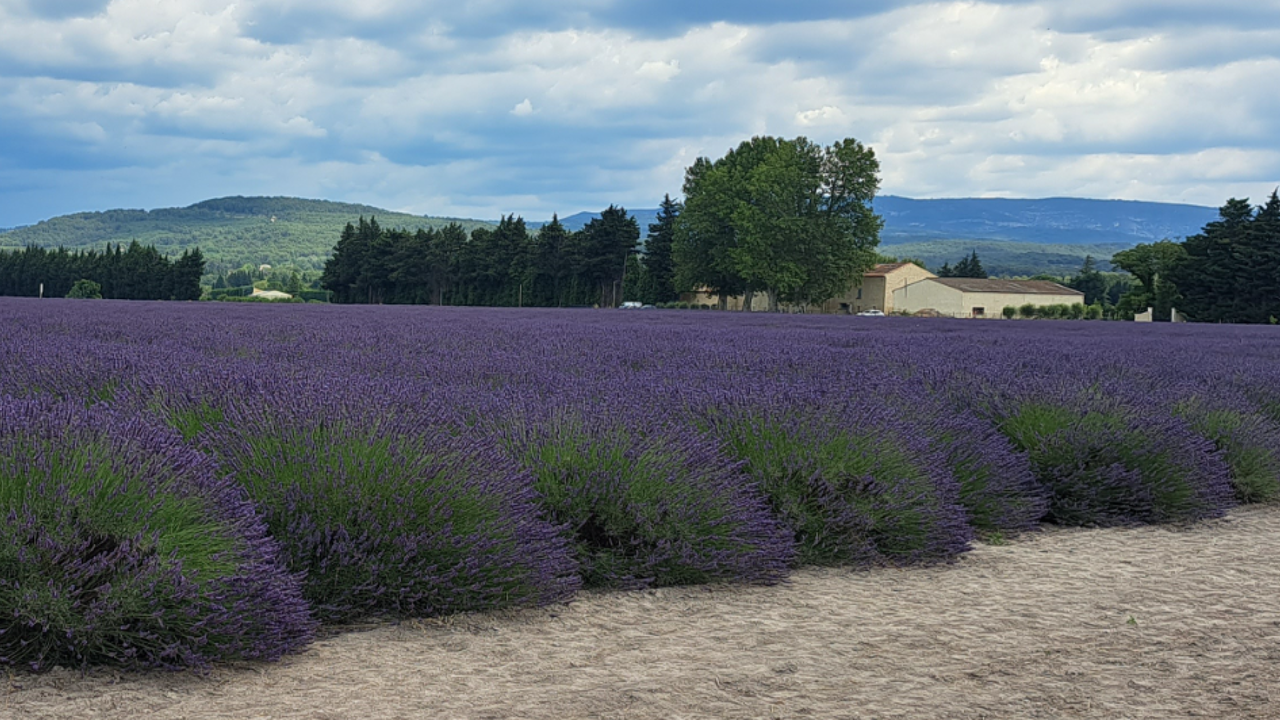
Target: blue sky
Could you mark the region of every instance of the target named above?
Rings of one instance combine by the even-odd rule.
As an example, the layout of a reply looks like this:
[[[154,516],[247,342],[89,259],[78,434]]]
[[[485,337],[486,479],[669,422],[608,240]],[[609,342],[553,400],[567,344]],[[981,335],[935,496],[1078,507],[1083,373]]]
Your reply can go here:
[[[697,156],[717,157],[751,135],[806,136],[823,144],[851,136],[873,147],[881,162],[882,193],[919,197],[1097,197],[1220,205],[1230,196],[1262,200],[1280,180],[1280,4],[1253,0],[1082,0],[918,3],[811,0],[799,7],[773,0],[714,2],[321,0],[0,0],[0,228],[83,210],[180,206],[224,195],[283,195],[357,202],[422,214],[491,218],[511,212],[535,219],[616,205],[654,208],[665,192],[678,197],[684,170]]]

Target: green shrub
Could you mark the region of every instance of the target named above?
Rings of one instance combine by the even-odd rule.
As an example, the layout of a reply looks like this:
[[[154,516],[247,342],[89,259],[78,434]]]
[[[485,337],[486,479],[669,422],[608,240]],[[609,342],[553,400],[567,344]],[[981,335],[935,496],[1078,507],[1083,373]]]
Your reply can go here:
[[[1013,319],[1017,315],[1018,311],[1016,307],[1012,306],[1005,306],[1002,311],[1002,316],[1006,319]]]
[[[76,280],[66,297],[70,299],[102,299],[101,287],[98,283],[87,279]]]
[[[1028,304],[1021,305],[1018,309],[1019,316],[1025,319],[1037,318],[1038,310],[1037,306],[1031,303],[1026,303]]]

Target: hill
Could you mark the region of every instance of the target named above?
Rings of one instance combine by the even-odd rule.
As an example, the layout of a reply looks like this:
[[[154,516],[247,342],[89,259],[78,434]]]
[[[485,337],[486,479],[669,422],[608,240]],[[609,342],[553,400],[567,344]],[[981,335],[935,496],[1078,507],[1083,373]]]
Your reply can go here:
[[[344,225],[361,217],[375,217],[382,226],[410,228],[441,227],[455,221],[469,229],[493,225],[483,221],[419,216],[399,213],[365,205],[281,197],[229,197],[204,201],[187,207],[150,210],[119,210],[80,213],[48,219],[37,224],[0,233],[0,249],[13,249],[31,245],[72,249],[101,249],[108,244],[137,242],[155,246],[164,254],[175,255],[197,245],[205,256],[210,270],[234,268],[246,264],[294,264],[304,269],[319,269],[330,255]]]

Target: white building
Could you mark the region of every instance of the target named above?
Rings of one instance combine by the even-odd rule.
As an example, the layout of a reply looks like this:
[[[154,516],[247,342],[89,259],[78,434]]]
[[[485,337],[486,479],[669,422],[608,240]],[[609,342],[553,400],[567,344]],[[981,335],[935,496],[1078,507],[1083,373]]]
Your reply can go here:
[[[1005,307],[1017,308],[1028,304],[1039,306],[1084,303],[1084,293],[1053,282],[965,278],[935,278],[921,280],[893,290],[893,306],[895,310],[910,312],[932,311],[942,316],[972,318],[1000,318]]]

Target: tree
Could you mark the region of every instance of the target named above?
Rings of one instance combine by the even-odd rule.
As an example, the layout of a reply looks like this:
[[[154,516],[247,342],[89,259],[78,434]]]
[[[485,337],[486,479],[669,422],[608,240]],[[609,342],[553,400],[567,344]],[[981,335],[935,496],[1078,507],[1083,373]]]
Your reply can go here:
[[[965,278],[976,278],[983,279],[989,277],[982,265],[974,249],[969,257],[963,259],[955,266],[952,277]]]
[[[643,294],[647,279],[644,267],[636,254],[631,254],[626,257],[622,286],[622,301],[637,301],[646,302]]]
[[[376,279],[371,267],[375,241],[381,236],[382,232],[374,217],[367,221],[360,216],[357,227],[348,222],[341,234],[332,256],[325,264],[321,280],[322,288],[332,292],[332,301],[336,303],[353,303],[374,302],[375,288],[369,285]]]
[[[1148,307],[1153,307],[1156,319],[1168,319],[1172,308],[1179,298],[1176,287],[1169,276],[1187,256],[1182,244],[1167,239],[1149,244],[1141,244],[1113,255],[1112,263],[1134,276],[1140,286],[1127,292],[1118,305],[1126,315],[1142,312]]]
[[[676,263],[676,278],[679,289],[705,288],[720,295],[722,306],[727,295],[745,293],[744,309],[750,309],[752,293],[767,292],[772,310],[782,301],[797,303],[820,302],[848,290],[874,262],[882,220],[870,210],[878,185],[878,164],[872,150],[849,138],[824,148],[802,137],[792,140],[758,137],[743,143],[715,162],[700,157],[686,172],[684,209],[676,222],[673,252]]]
[[[1084,293],[1084,305],[1092,305],[1105,297],[1107,286],[1107,279],[1097,270],[1095,261],[1091,255],[1086,255],[1080,271],[1077,275],[1067,282],[1067,286]]]
[[[203,293],[200,283],[200,279],[204,273],[205,261],[199,247],[184,252],[173,264],[171,274],[171,287],[169,295],[173,300],[199,300]]]
[[[75,282],[70,290],[66,295],[67,298],[76,299],[102,299],[101,287],[98,283],[87,279],[80,279]]]
[[[624,208],[611,205],[600,217],[592,220],[579,232],[579,266],[582,277],[596,287],[599,307],[616,307],[621,301],[620,295],[626,259],[635,250],[639,240],[639,228],[635,219],[627,214]]]
[[[675,238],[677,218],[681,211],[681,205],[666,195],[661,203],[657,221],[649,226],[643,261],[644,283],[641,289],[641,298],[643,302],[650,304],[670,302],[678,300],[679,294],[676,288],[673,249]]]

